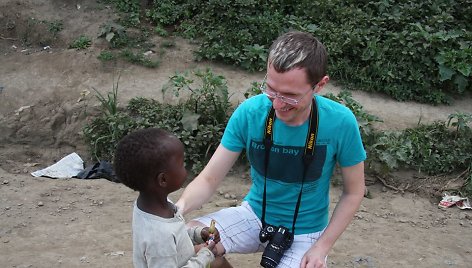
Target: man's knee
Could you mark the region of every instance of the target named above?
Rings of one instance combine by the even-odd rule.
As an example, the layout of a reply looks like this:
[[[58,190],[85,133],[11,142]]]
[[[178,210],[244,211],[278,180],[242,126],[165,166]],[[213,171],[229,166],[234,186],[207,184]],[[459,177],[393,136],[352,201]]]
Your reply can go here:
[[[226,257],[216,257],[214,261],[211,263],[211,267],[214,268],[230,268],[234,267],[224,258]]]
[[[206,225],[198,221],[194,220],[191,220],[187,222],[186,225],[188,228],[198,226],[206,226]]]

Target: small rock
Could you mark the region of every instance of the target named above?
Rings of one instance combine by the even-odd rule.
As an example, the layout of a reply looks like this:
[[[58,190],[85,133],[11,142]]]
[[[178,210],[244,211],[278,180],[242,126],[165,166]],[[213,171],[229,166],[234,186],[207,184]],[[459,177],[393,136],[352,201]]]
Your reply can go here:
[[[233,207],[237,205],[238,201],[236,200],[223,200],[225,201],[217,202],[216,201],[215,206],[218,207]]]
[[[8,180],[4,180],[3,183],[4,184],[6,185],[10,183],[9,182]]]
[[[124,251],[118,251],[114,252],[112,252],[111,251],[110,256],[124,256]]]
[[[45,206],[43,205],[45,204],[41,201],[39,201],[37,205],[39,207]]]

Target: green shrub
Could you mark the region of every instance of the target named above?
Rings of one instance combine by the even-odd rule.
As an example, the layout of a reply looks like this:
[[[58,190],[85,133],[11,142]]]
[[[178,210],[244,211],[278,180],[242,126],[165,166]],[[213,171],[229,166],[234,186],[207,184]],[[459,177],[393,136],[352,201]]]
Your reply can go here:
[[[131,63],[141,65],[145,67],[151,68],[155,68],[159,66],[160,62],[157,60],[154,61],[149,58],[141,51],[139,51],[135,53],[129,49],[124,49],[120,54],[121,58],[122,58]]]
[[[69,48],[77,49],[78,50],[85,49],[91,46],[92,42],[90,38],[86,36],[82,35],[72,42],[72,44],[70,44]]]
[[[351,1],[331,0],[291,2],[287,1],[260,1],[256,0],[224,1],[167,0],[153,2],[153,6],[146,13],[149,19],[158,25],[171,25],[186,37],[199,40],[200,46],[196,53],[196,58],[213,60],[236,65],[248,70],[264,70],[268,46],[282,32],[292,29],[312,32],[327,46],[330,56],[329,72],[334,79],[341,81],[349,88],[383,92],[398,100],[412,100],[434,104],[449,103],[451,94],[472,92],[471,29],[472,0],[454,1],[439,0],[408,2],[396,0],[380,1]]]
[[[111,61],[116,59],[116,56],[112,53],[114,52],[108,51],[101,51],[99,55],[97,57],[99,60],[104,61]]]
[[[232,108],[229,102],[228,89],[224,77],[214,74],[210,69],[203,71],[197,71],[193,74],[200,79],[199,86],[194,86],[194,81],[183,74],[177,74],[171,78],[169,82],[164,89],[165,93],[170,91],[177,95],[184,91],[190,93],[188,97],[179,104],[161,103],[154,100],[139,97],[131,99],[125,110],[120,110],[115,106],[118,86],[113,87],[115,91],[105,95],[97,95],[102,105],[102,113],[87,124],[84,128],[84,136],[94,158],[112,160],[117,142],[124,136],[135,129],[154,127],[162,128],[174,133],[179,137],[186,147],[186,162],[194,173],[198,173],[219,144],[222,135]]]

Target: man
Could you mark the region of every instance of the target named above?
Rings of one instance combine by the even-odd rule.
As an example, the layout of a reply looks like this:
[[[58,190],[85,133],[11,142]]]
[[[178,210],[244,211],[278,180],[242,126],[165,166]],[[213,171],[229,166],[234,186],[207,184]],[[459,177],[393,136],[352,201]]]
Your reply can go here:
[[[350,110],[338,103],[317,95],[330,80],[326,74],[327,54],[323,45],[311,34],[300,32],[290,32],[280,36],[272,45],[269,52],[266,76],[261,86],[262,94],[252,97],[241,104],[232,115],[225,130],[221,143],[204,169],[187,187],[176,205],[186,214],[208,201],[244,149],[251,164],[252,187],[240,206],[227,208],[190,222],[189,225],[208,225],[211,219],[216,219],[222,242],[218,248],[218,253],[249,253],[263,251],[261,265],[268,267],[326,267],[326,258],[331,248],[350,222],[359,206],[364,194],[364,161],[366,156],[355,117]],[[328,224],[330,179],[337,163],[341,168],[344,186],[342,195]]]

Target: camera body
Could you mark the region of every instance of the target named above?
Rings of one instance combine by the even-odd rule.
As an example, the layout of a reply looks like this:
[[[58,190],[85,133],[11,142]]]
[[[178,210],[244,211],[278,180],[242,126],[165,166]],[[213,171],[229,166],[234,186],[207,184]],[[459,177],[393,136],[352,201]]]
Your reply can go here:
[[[281,225],[277,227],[271,225],[267,225],[259,232],[259,240],[263,243],[269,241],[262,255],[260,265],[267,268],[268,267],[275,268],[279,263],[286,250],[289,249],[293,242],[294,235],[289,231],[289,229]]]

